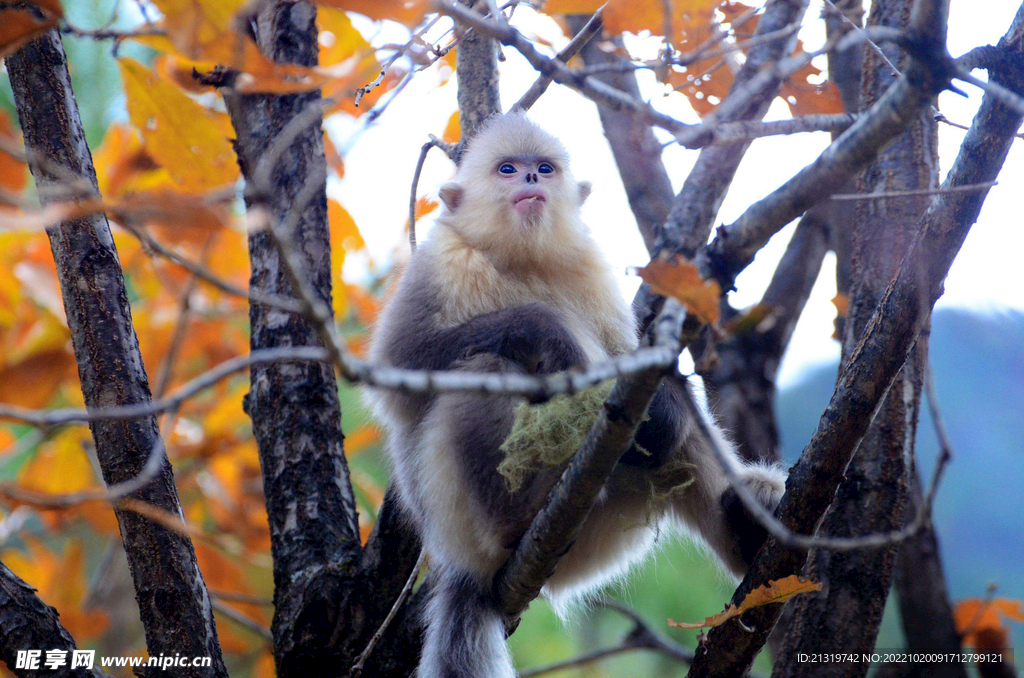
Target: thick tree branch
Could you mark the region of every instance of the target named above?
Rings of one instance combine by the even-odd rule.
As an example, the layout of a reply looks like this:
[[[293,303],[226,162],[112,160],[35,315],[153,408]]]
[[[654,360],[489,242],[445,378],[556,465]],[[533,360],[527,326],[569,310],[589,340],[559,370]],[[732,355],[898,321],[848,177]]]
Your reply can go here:
[[[661,158],[662,146],[655,136],[652,126],[639,116],[598,105],[597,108],[604,133],[612,152],[632,211],[649,253],[653,254],[656,233],[664,224],[672,205],[674,195],[671,182]],[[641,95],[634,71],[608,71],[595,76],[598,80],[639,100]],[[607,52],[594,40],[584,46],[580,54],[586,67],[629,63],[625,58],[612,52]],[[580,32],[586,17],[573,16],[568,19],[573,29]]]
[[[57,678],[109,678],[108,674],[98,669],[71,668],[72,653],[78,649],[72,637],[60,623],[57,611],[43,602],[36,594],[35,590],[16,575],[4,564],[0,562],[0,658],[17,678],[34,678],[43,674]],[[18,650],[58,650],[66,652],[66,665],[57,670],[44,669],[40,660],[41,670],[15,669]]]
[[[85,402],[89,408],[149,403],[151,395],[134,330],[119,260],[105,215],[95,213],[47,229],[54,255]],[[150,654],[211,656],[211,666],[183,669],[188,676],[226,676],[209,599],[190,540],[131,511],[115,508],[134,584]],[[8,57],[7,66],[24,136],[29,164],[44,203],[54,199],[49,189],[60,184],[63,176],[72,175],[96,194],[96,178],[70,82],[67,63],[59,34],[53,29]],[[92,422],[91,428],[104,480],[109,486],[128,481],[141,474],[154,449],[161,449],[159,471],[151,481],[131,496],[172,515],[182,514],[170,466],[153,416],[129,421]],[[60,166],[59,173],[47,170],[50,165]]]
[[[459,108],[459,119],[462,135],[456,156],[460,155],[467,141],[472,138],[486,119],[502,111],[501,107],[498,82],[498,45],[489,33],[470,29],[476,27],[471,24],[456,22],[455,36],[459,43],[457,47],[456,75],[458,84],[457,96]],[[483,19],[472,7],[477,4],[476,0],[455,0],[466,14]],[[504,17],[490,17],[497,24],[507,26]]]
[[[828,245],[828,227],[814,211],[805,215],[798,225],[760,303],[767,311],[768,317],[754,328],[732,335],[715,347],[716,360],[712,358],[710,368],[700,370],[707,389],[709,406],[736,445],[741,456],[747,460],[774,462],[779,460],[779,439],[774,410],[775,378],[790,338],[818,276]]]
[[[259,449],[274,559],[275,613],[272,627],[278,676],[315,675],[337,670],[352,652],[331,643],[334,626],[349,615],[337,589],[345,590],[361,552],[356,507],[344,453],[336,380],[330,362],[254,364],[251,370],[251,390],[245,401]],[[225,99],[237,137],[235,148],[247,184],[246,201],[248,209],[263,211],[274,225],[286,223],[293,229],[284,236],[296,251],[304,281],[319,304],[331,308],[330,240],[327,221],[326,170],[320,121],[322,113],[320,91],[283,95],[241,95],[226,90]],[[318,48],[314,6],[304,3],[274,1],[260,4],[254,18],[256,40],[262,52],[277,62],[315,66]],[[253,302],[250,309],[252,351],[288,346],[315,347],[321,344],[320,321]],[[250,232],[251,291],[292,298],[308,290],[296,289],[291,260],[286,262],[269,228]],[[299,196],[308,185],[314,192],[300,211],[293,215]]]
[[[703,149],[680,191],[665,225],[659,247],[692,259],[707,242],[715,219],[741,160],[750,144],[739,142],[722,146],[715,146]],[[718,108],[725,114],[715,113],[716,122],[740,122],[761,121],[785,78],[774,74],[779,62],[792,52],[796,37],[791,34],[787,39],[765,42],[751,49],[728,94]],[[755,37],[801,23],[808,4],[805,0],[779,0],[768,4],[757,26]],[[763,86],[751,87],[755,80],[764,81]]]
[[[793,531],[812,532],[829,504],[857,445],[866,431],[877,407],[902,366],[929,316],[932,305],[941,293],[943,281],[972,224],[976,221],[985,197],[984,193],[945,193],[933,200],[908,252],[875,311],[863,337],[845,369],[815,433],[796,466],[792,470],[785,494],[776,514]],[[986,96],[943,186],[953,186],[994,181],[1024,118]],[[691,676],[739,675],[747,668],[776,620],[779,611],[769,606],[745,613],[742,625],[731,622],[712,630],[691,671]],[[800,571],[807,552],[782,547],[775,538],[769,538],[733,599],[738,603],[753,587]],[[946,4],[917,1],[911,23],[919,32],[931,26],[934,36],[943,30],[944,23],[925,23],[943,15]],[[1024,93],[1024,75],[1019,62],[1005,73],[992,73],[1003,85]],[[1024,10],[1022,6],[1005,40],[1018,48],[1024,28]]]
[[[715,240],[702,252],[702,266],[728,289],[733,286],[736,275],[746,267],[771,236],[795,218],[836,191],[858,171],[869,163],[878,150],[900,133],[948,84],[953,67],[945,46],[945,29],[938,35],[922,22],[935,17],[931,7],[921,8],[920,2],[915,5],[917,14],[911,27],[915,48],[908,71],[865,113],[812,163],[767,197],[753,204],[732,225],[719,227]]]
[[[778,677],[818,676],[851,677],[866,674],[868,664],[836,662],[814,668],[795,660],[800,653],[828,652],[837,647],[855,654],[872,652],[890,587],[898,543],[884,548],[841,553],[813,550],[803,573],[828,585],[822,594],[801,597],[793,603],[794,614],[777,669]],[[893,531],[902,525],[921,394],[921,381],[928,342],[923,333],[875,416],[850,465],[820,529],[822,535],[844,537]],[[927,206],[927,196],[861,202],[853,240],[854,248],[849,309],[844,329],[843,357],[848,359],[907,248]],[[933,189],[938,184],[937,121],[924,109],[905,131],[885,147],[860,177],[859,187],[865,194]],[[874,53],[865,55],[861,102],[871,106],[897,79]],[[872,4],[868,25],[905,30],[910,17],[910,0],[878,0]],[[905,69],[906,58],[890,46],[889,58]]]

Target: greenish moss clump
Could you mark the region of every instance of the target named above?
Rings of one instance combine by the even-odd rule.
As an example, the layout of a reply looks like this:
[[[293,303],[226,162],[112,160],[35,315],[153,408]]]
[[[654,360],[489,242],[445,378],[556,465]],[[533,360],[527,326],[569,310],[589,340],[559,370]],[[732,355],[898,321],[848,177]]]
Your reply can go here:
[[[560,466],[569,460],[582,445],[612,388],[614,382],[606,381],[571,395],[559,395],[540,405],[522,404],[518,406],[512,430],[501,447],[505,457],[498,469],[507,482],[511,491],[517,491],[528,474],[538,471],[542,466]]]

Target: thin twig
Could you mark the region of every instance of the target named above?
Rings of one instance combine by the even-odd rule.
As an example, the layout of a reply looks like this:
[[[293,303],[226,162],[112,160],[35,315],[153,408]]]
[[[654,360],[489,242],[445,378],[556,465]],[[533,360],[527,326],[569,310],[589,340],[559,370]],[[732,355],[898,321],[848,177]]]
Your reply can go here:
[[[442,149],[454,161],[454,146],[443,141],[430,134],[430,140],[423,144],[415,168],[410,192],[409,211],[409,242],[411,251],[415,252],[417,246],[416,231],[416,209],[418,197],[418,186],[422,170],[429,150],[435,147]]]
[[[230,602],[237,602],[265,606],[271,606],[274,604],[272,599],[244,593],[226,591],[210,588],[208,591],[211,597]]]
[[[602,7],[595,12],[583,27],[557,55],[557,59],[564,64],[568,64],[570,60],[582,50],[603,28]],[[519,100],[510,110],[514,111],[519,110],[525,111],[532,107],[552,82],[551,76],[541,74]]]
[[[834,194],[829,199],[833,201],[854,201],[911,197],[937,195],[948,193],[973,192],[985,190],[995,186],[999,183],[994,181],[982,183],[942,188],[917,189],[859,194]]]
[[[365,663],[400,609],[406,601],[411,592],[420,570],[426,560],[426,551],[422,550],[404,586],[387,615],[368,643],[366,647],[353,665],[350,674],[351,678],[358,678],[361,674]]]
[[[928,525],[934,501],[944,470],[950,459],[950,454],[941,454],[937,462],[926,497],[913,521],[903,528],[889,532],[846,538],[806,535],[793,533],[767,509],[757,499],[735,468],[732,461],[726,454],[710,431],[691,400],[687,397],[686,404],[690,409],[696,424],[705,439],[705,443],[717,458],[726,478],[746,509],[755,519],[764,528],[784,546],[802,549],[814,548],[835,551],[846,551],[881,548],[899,543],[918,533]]]
[[[214,598],[211,602],[213,608],[229,619],[247,629],[256,633],[265,639],[272,640],[272,635],[269,629],[246,615]]]
[[[413,370],[373,364],[345,355],[344,359],[352,375],[352,382],[385,389],[419,393],[450,392],[456,391],[521,396],[535,401],[548,399],[558,394],[572,394],[601,382],[657,367],[668,367],[677,359],[666,346],[642,348],[630,353],[622,354],[582,371],[564,371],[541,375],[507,373]],[[190,398],[252,365],[278,362],[329,361],[331,356],[327,349],[319,347],[285,347],[258,350],[227,360],[196,377],[165,398],[149,402],[87,410],[70,408],[66,409],[36,410],[0,404],[0,418],[41,427],[48,427],[105,420],[134,419],[173,410]]]
[[[217,276],[207,268],[195,262],[167,247],[158,241],[143,229],[129,223],[122,223],[121,226],[140,241],[146,250],[162,257],[189,271],[202,280],[228,294],[247,299],[252,302],[274,307],[291,312],[300,313],[305,309],[298,300],[274,294],[268,294],[251,290],[247,290]]]

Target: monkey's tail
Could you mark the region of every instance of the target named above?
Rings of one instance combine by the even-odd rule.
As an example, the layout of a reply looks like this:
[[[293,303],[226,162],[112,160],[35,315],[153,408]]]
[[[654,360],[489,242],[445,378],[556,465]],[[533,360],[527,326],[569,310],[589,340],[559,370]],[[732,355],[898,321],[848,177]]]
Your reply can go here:
[[[504,621],[491,600],[488,583],[467,573],[454,571],[441,571],[437,579],[434,590],[426,611],[427,625],[425,642],[416,678],[515,678],[515,672],[506,642]]]

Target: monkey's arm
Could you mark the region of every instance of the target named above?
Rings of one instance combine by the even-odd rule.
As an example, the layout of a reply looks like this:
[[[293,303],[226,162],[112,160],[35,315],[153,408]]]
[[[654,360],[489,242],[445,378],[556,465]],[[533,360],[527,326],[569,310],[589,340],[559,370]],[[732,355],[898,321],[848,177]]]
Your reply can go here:
[[[405,286],[394,301],[380,339],[386,361],[396,367],[436,370],[450,369],[455,362],[482,353],[500,356],[520,366],[529,373],[556,371],[584,365],[585,360],[581,348],[567,329],[560,313],[551,307],[541,303],[534,303],[483,314],[454,327],[441,327],[438,322],[440,303],[428,284]]]

